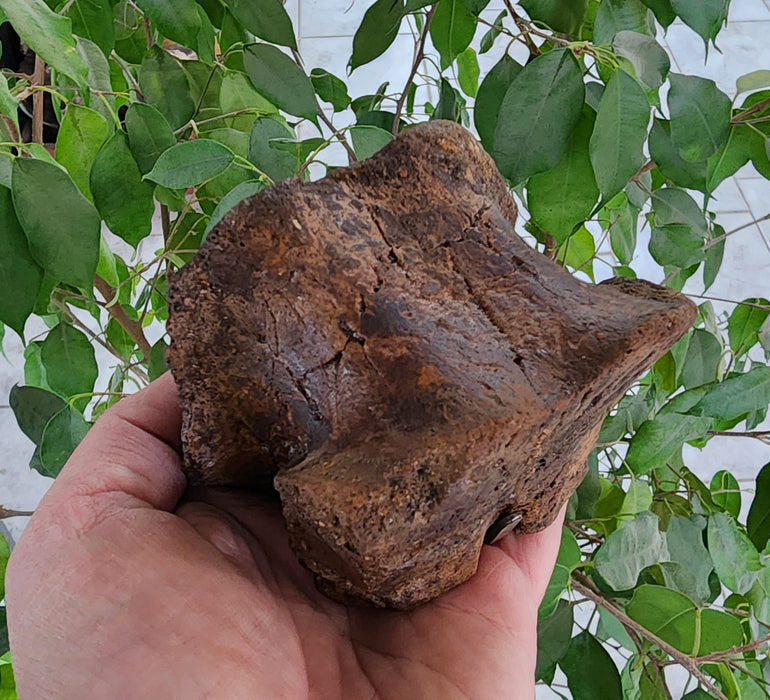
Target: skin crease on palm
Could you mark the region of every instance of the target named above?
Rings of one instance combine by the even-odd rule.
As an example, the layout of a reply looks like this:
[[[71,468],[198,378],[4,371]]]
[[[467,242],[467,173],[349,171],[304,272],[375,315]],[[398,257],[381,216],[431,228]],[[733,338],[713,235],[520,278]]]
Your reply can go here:
[[[22,700],[198,698],[370,699],[534,698],[537,610],[557,556],[563,510],[552,527],[533,535],[510,535],[483,550],[475,577],[429,604],[409,613],[349,608],[330,601],[315,590],[313,580],[290,551],[278,504],[249,493],[210,488],[186,490],[179,457],[180,414],[173,379],[167,374],[144,391],[122,401],[99,419],[51,488],[12,555],[7,574],[8,624],[19,695]]]

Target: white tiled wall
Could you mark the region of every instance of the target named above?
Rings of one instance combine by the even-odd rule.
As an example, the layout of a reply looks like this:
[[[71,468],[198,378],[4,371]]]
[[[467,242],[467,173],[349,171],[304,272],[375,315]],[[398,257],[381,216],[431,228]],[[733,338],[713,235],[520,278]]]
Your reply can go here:
[[[673,24],[664,38],[674,57],[673,70],[712,77],[723,90],[733,95],[736,77],[752,70],[770,67],[770,0],[733,0],[729,26],[719,39],[720,52],[712,49],[706,58],[702,40],[681,23]],[[300,50],[307,68],[322,66],[341,76],[345,75],[353,35],[370,0],[287,0],[286,5],[299,32]],[[0,503],[10,508],[32,508],[47,487],[47,481],[26,468],[33,446],[18,430],[7,403],[8,391],[14,383],[23,381],[23,360],[21,342],[9,330],[4,347],[8,360],[0,359]],[[770,226],[769,222],[746,227],[728,240],[723,274],[708,295],[737,301],[750,296],[770,296]],[[720,188],[712,208],[720,213],[722,223],[729,232],[770,213],[770,183],[757,175],[751,166],[747,167]],[[693,453],[691,462],[706,478],[721,467],[739,474],[743,484],[750,490],[757,470],[770,459],[770,447],[756,441],[721,438],[712,441],[701,454]],[[402,34],[384,56],[354,72],[350,79],[351,93],[355,96],[389,80],[394,92],[401,89],[411,64],[413,46],[409,28],[405,22]],[[491,21],[502,7],[501,0],[493,0],[484,15]],[[495,52],[480,57],[484,70],[497,60]],[[15,536],[22,530],[23,519],[6,522]],[[660,270],[651,266],[652,281],[659,281]],[[703,291],[695,283],[687,290],[699,295]],[[344,124],[345,115],[334,117],[338,125]],[[343,153],[338,151],[339,163],[344,162]],[[640,263],[646,251],[640,250]]]

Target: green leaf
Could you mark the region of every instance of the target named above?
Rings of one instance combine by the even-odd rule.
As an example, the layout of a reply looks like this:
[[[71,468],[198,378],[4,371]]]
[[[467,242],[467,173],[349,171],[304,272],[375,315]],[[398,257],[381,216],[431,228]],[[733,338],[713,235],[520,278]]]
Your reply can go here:
[[[565,264],[576,272],[582,272],[594,282],[593,261],[596,256],[595,242],[592,234],[585,226],[581,226],[574,234],[567,239],[558,252],[557,257],[557,262],[561,264]]]
[[[758,333],[767,319],[770,315],[770,303],[767,299],[759,298],[751,298],[745,300],[735,308],[728,321],[728,334],[731,347],[737,358],[746,353],[759,342]],[[760,306],[765,308],[756,308]]]
[[[642,424],[632,439],[625,461],[636,475],[648,474],[653,468],[664,466],[669,458],[677,452],[685,442],[703,437],[712,424],[710,418],[672,413],[663,413]]]
[[[673,142],[670,132],[670,122],[655,117],[649,136],[650,156],[656,164],[659,170],[671,183],[684,188],[707,192],[708,188],[706,183],[707,173],[707,161],[693,162],[685,161],[679,154]]]
[[[581,557],[580,550],[574,536],[565,526],[562,531],[560,548],[555,567],[539,609],[538,618],[543,620],[551,616],[555,611],[563,593],[569,584],[572,569],[580,563]]]
[[[647,7],[639,0],[602,0],[596,13],[594,27],[593,40],[594,44],[610,44],[618,32],[626,30],[650,34],[652,33],[649,20]]]
[[[192,48],[196,47],[198,34],[201,28],[201,21],[197,11],[195,0],[136,0],[136,4],[162,36],[172,40],[186,47]]]
[[[722,353],[722,347],[719,341],[708,331],[697,329],[692,333],[682,367],[680,380],[685,389],[689,389],[713,382],[717,379],[717,375]]]
[[[294,61],[275,47],[265,44],[258,44],[247,48],[244,53],[244,66],[256,90],[278,107],[288,113],[315,122],[317,118],[316,111],[315,91],[310,80]]]
[[[185,73],[177,60],[155,45],[142,62],[138,78],[139,85],[146,102],[153,106],[165,117],[172,129],[177,129],[186,124],[195,112],[195,103],[191,95],[189,82]]]
[[[594,560],[597,570],[607,584],[617,591],[624,591],[634,587],[642,570],[649,566],[667,558],[665,542],[658,528],[659,520],[655,514],[648,512],[642,512],[623,524],[609,536],[599,549]]]
[[[759,366],[746,373],[732,376],[721,382],[709,386],[706,395],[689,411],[694,415],[705,416],[727,421],[734,420],[748,413],[765,409],[770,402],[770,367],[764,366]]]
[[[91,175],[91,187],[97,209],[111,231],[134,247],[152,231],[152,218],[155,210],[153,185],[142,179],[142,175],[129,147],[127,135],[122,131],[118,131],[107,141],[99,152],[94,163]]]
[[[296,49],[297,45],[291,20],[280,0],[230,0],[227,4],[229,10],[246,30],[268,42],[285,46]]]
[[[461,0],[440,0],[429,28],[431,38],[434,46],[440,55],[442,68],[447,68],[470,44],[475,34],[477,19]]]
[[[605,199],[609,199],[625,187],[629,180],[639,169],[644,160],[642,148],[646,139],[650,113],[650,106],[644,91],[635,80],[623,71],[617,70],[609,82],[600,101],[594,129],[590,144],[591,159],[599,188]]]
[[[719,470],[712,478],[710,486],[714,503],[726,512],[736,518],[738,518],[741,508],[741,493],[739,484],[733,475],[729,472],[725,470]],[[760,548],[764,548],[764,543]]]
[[[668,525],[665,535],[669,561],[677,565],[691,576],[690,591],[678,589],[696,600],[703,601],[710,597],[709,577],[714,568],[710,555],[703,542],[703,531],[706,523],[702,517],[694,516],[688,518],[673,514],[669,519]]]
[[[365,126],[355,126],[350,129],[350,133],[354,150],[358,159],[361,160],[369,158],[390,142],[394,136],[391,133],[375,126]]]
[[[503,20],[508,13],[503,9],[498,15],[493,23],[491,28],[483,35],[480,44],[479,54],[484,54],[491,50],[496,40],[502,32],[504,27]]]
[[[485,149],[491,154],[494,149],[494,141],[500,109],[508,89],[517,75],[521,72],[522,66],[514,60],[506,53],[495,66],[490,69],[479,88],[475,103],[474,116],[474,124]]]
[[[671,0],[641,0],[655,15],[659,23],[665,28],[671,25],[676,19],[676,14],[671,4]]]
[[[674,10],[683,22],[699,34],[707,45],[709,41],[714,41],[719,32],[726,22],[729,5],[729,0],[671,0],[671,4]]]
[[[623,501],[618,518],[618,522],[624,522],[632,519],[638,514],[647,511],[650,507],[652,503],[652,493],[649,483],[640,479],[632,479],[631,483]]]
[[[616,209],[607,209],[609,217],[608,225],[612,250],[620,262],[626,265],[631,263],[635,253],[637,242],[638,219],[640,210],[628,201],[624,206]]]
[[[40,446],[40,459],[44,475],[56,478],[74,450],[88,432],[90,425],[80,412],[71,407],[67,406],[52,417],[45,427]]]
[[[745,126],[736,125],[731,127],[726,141],[715,154],[708,158],[707,165],[707,187],[709,192],[713,192],[719,184],[736,173],[750,158],[751,139],[753,132]]]
[[[770,87],[770,70],[765,69],[763,70],[757,70],[744,75],[738,78],[736,84],[737,93],[747,92]]]
[[[613,40],[613,48],[616,55],[627,59],[633,67],[637,78],[650,89],[657,90],[667,79],[671,66],[669,56],[663,48],[653,37],[633,31],[624,30],[617,33]]]
[[[320,68],[315,68],[311,71],[310,78],[314,88],[320,99],[332,105],[334,112],[344,111],[351,103],[346,84],[339,78],[325,70]]]
[[[278,182],[294,175],[297,165],[296,158],[290,154],[272,147],[270,142],[282,139],[293,138],[294,134],[284,123],[277,120],[265,117],[256,120],[250,135],[249,148],[249,160],[268,176],[274,182]]]
[[[156,109],[149,104],[139,103],[132,103],[126,112],[125,120],[131,151],[138,166],[143,175],[151,171],[161,154],[176,144],[176,139],[166,118]]]
[[[25,322],[34,310],[43,279],[43,271],[31,255],[28,243],[14,210],[11,191],[4,187],[0,187],[0,288],[6,291],[0,295],[0,323],[4,323],[14,330],[23,338]]]
[[[90,188],[90,173],[97,153],[109,135],[109,126],[103,116],[92,109],[70,102],[65,112],[57,139],[55,153],[57,161],[67,170],[80,191],[91,201],[93,197]]]
[[[111,5],[100,0],[76,0],[70,7],[66,15],[71,19],[73,34],[88,39],[98,46],[105,55],[109,56],[115,43],[114,17]]]
[[[520,71],[509,87],[501,105],[494,140],[494,158],[502,174],[516,186],[534,174],[550,169],[557,164],[582,114],[585,92],[581,68],[570,51],[557,49],[536,58]]]
[[[471,48],[466,48],[457,58],[458,82],[464,93],[470,97],[475,98],[478,92],[480,71],[476,52]]]
[[[733,517],[726,513],[716,512],[709,515],[708,530],[708,546],[718,578],[730,591],[741,594],[747,593],[754,583],[762,566],[759,554],[753,543],[739,528]]]
[[[18,158],[14,161],[12,187],[14,204],[19,220],[27,238],[32,256],[44,269],[58,280],[83,289],[91,290],[99,254],[100,220],[96,209],[80,192],[67,173],[58,167],[36,159]]]
[[[162,339],[152,346],[148,360],[148,372],[151,381],[154,381],[164,374],[168,369],[168,365],[166,361],[166,352],[168,348],[168,344]]]
[[[662,265],[670,265],[685,268],[703,260],[705,256],[703,248],[708,231],[706,220],[700,208],[690,195],[683,190],[668,187],[653,194],[654,216],[654,227],[649,246],[653,258]]]
[[[9,119],[18,130],[18,118],[19,102],[11,93],[8,84],[8,80],[4,75],[0,75],[0,112]],[[11,141],[10,134],[5,135],[7,131],[5,123],[1,128],[3,136],[2,140],[6,141]]]
[[[349,68],[351,72],[357,68],[379,57],[390,47],[398,34],[403,18],[407,11],[403,0],[377,0],[367,10],[359,27],[354,36],[352,53],[349,63]]]
[[[6,17],[26,45],[55,70],[73,78],[80,87],[85,88],[88,69],[78,53],[70,19],[61,16],[52,11],[42,0],[0,0],[0,9],[5,12]]]
[[[556,611],[550,616],[538,622],[537,637],[537,661],[535,679],[542,679],[551,672],[564,655],[569,647],[573,626],[573,607],[566,601],[560,599]]]
[[[701,655],[729,649],[741,644],[743,636],[742,629],[739,621],[732,615],[714,610],[697,608],[691,600],[681,593],[659,586],[643,585],[637,588],[626,607],[626,614],[648,630],[683,653],[690,655]]]
[[[216,227],[226,214],[241,202],[265,188],[263,183],[254,181],[248,181],[238,185],[226,195],[222,199],[212,213],[204,234],[206,236]]]
[[[521,0],[520,4],[525,10],[531,19],[545,24],[557,33],[574,34],[581,28],[585,19],[588,7],[588,0]]]
[[[758,550],[764,550],[770,538],[770,463],[762,468],[756,478],[756,486],[755,495],[750,508],[747,521],[747,532],[750,539]]]
[[[702,161],[713,155],[726,141],[730,131],[730,121],[732,114],[732,107],[730,99],[716,87],[714,81],[696,76],[671,73],[670,78],[671,88],[668,95],[668,103],[671,120],[671,137],[683,159],[690,162]]]
[[[620,676],[614,663],[608,653],[596,638],[587,631],[583,631],[573,638],[567,651],[559,663],[566,676],[573,700],[621,700],[622,696]]]
[[[439,92],[439,100],[430,119],[441,119],[453,121],[458,121],[459,112],[458,107],[459,102],[457,92],[445,78],[441,78]]]
[[[25,435],[37,445],[41,442],[44,429],[50,418],[66,406],[66,402],[59,396],[44,389],[32,386],[15,386],[10,390],[9,404],[13,411],[19,427]]]
[[[152,171],[144,177],[166,187],[173,189],[193,187],[213,178],[224,171],[233,161],[234,155],[227,147],[215,141],[207,139],[198,139],[177,144],[160,155]]]
[[[98,374],[98,368],[93,347],[85,335],[68,323],[62,322],[49,332],[41,348],[41,360],[46,370],[47,383],[53,391],[66,399],[82,394],[92,393]]]
[[[590,216],[599,195],[589,153],[589,143],[594,126],[595,114],[591,108],[585,108],[581,119],[574,131],[566,148],[559,161],[554,168],[530,177],[527,187],[527,199],[529,210],[536,223],[554,237],[559,245],[570,236],[577,225],[581,224]]]

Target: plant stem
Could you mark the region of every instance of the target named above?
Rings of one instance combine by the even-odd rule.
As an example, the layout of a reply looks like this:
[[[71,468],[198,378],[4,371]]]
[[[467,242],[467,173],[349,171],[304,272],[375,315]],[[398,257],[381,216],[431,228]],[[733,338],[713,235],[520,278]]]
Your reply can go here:
[[[111,354],[135,373],[138,378],[145,384],[149,384],[149,377],[146,372],[139,367],[134,366],[130,364],[128,359],[124,357],[111,346],[95,333],[75,316],[66,304],[57,299],[52,298],[50,303],[65,314],[69,320],[92,340],[100,345]]]
[[[10,509],[5,508],[4,506],[0,506],[0,520],[16,517],[31,517],[34,513],[34,511],[18,511]]]
[[[32,142],[44,145],[43,137],[44,121],[44,101],[45,95],[43,91],[35,91],[33,97]],[[35,66],[33,78],[34,86],[45,86],[45,62],[36,54],[35,61]]]
[[[128,316],[125,311],[119,303],[109,304],[115,297],[116,291],[107,281],[97,275],[95,278],[95,286],[103,296],[108,303],[107,310],[111,317],[122,327],[144,355],[144,359],[148,360],[151,349],[151,346],[144,334],[141,324]]]
[[[425,53],[425,48],[431,22],[437,8],[435,3],[428,11],[418,45],[416,47],[411,70],[403,90],[399,96],[396,106],[392,130],[393,135],[397,135],[399,130],[401,116],[405,102],[418,70],[424,59]]]
[[[317,114],[321,120],[327,127],[346,151],[348,158],[348,164],[356,163],[358,159],[353,149],[344,134],[337,129],[332,122],[326,115],[318,99],[317,95],[314,94]],[[296,62],[300,68],[304,71],[303,62],[301,55],[297,49],[292,49],[292,53]]]
[[[603,607],[615,617],[628,629],[632,630],[658,647],[683,667],[714,695],[719,700],[729,700],[698,667],[697,657],[691,657],[678,650],[636,622],[603,596],[586,576],[578,572],[573,572],[573,588],[597,605]]]
[[[755,114],[764,110],[765,108],[770,107],[770,98],[761,101],[735,116],[731,120],[731,124],[736,125],[745,122],[747,118]]]

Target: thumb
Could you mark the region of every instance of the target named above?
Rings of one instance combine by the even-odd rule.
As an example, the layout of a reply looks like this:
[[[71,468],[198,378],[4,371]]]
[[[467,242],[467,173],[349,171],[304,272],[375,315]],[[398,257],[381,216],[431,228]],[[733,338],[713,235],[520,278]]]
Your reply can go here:
[[[41,509],[54,513],[60,508],[71,514],[75,503],[86,505],[89,513],[107,513],[116,509],[143,507],[170,511],[175,508],[185,488],[186,482],[181,469],[180,445],[181,414],[174,379],[167,373],[140,392],[122,400],[103,414],[73,453],[41,505]]]

